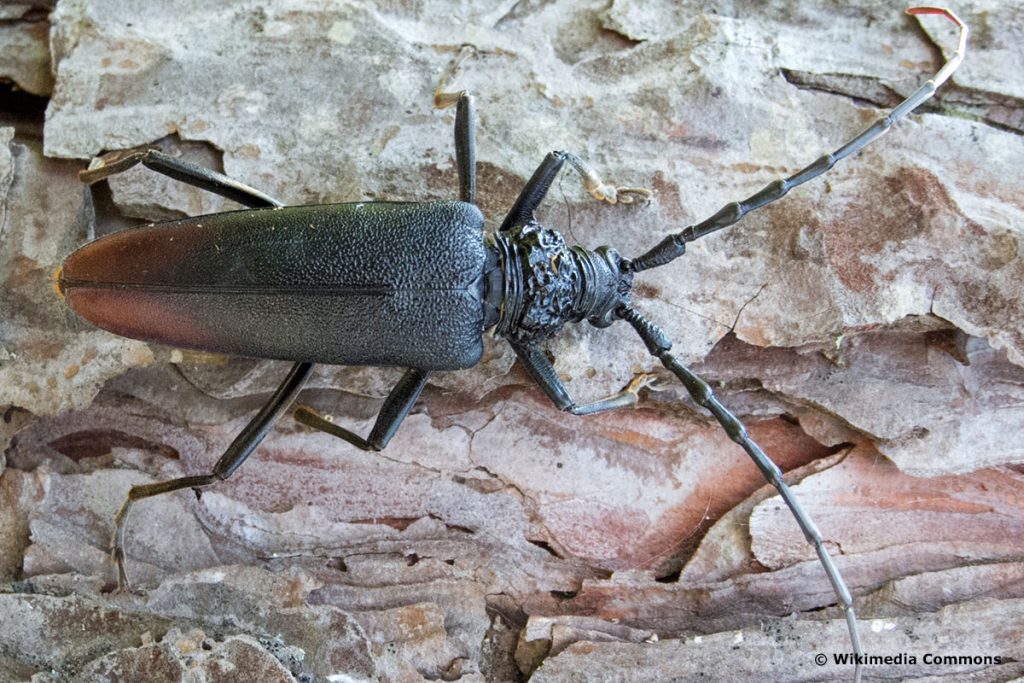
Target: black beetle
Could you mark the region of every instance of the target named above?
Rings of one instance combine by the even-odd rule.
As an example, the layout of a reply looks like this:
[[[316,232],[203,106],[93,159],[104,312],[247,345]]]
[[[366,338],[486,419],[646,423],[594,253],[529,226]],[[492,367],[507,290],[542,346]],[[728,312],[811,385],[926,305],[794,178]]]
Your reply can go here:
[[[718,401],[709,385],[674,357],[667,337],[631,305],[633,275],[681,257],[688,242],[733,224],[749,212],[781,198],[794,187],[815,178],[886,131],[893,123],[928,99],[961,63],[968,28],[949,10],[925,7],[908,10],[912,14],[943,14],[961,27],[958,50],[936,75],[886,115],[831,154],[824,155],[791,177],[773,182],[744,201],[731,203],[709,218],[669,237],[641,256],[627,260],[611,248],[568,247],[559,233],[538,224],[533,214],[566,162],[582,175],[585,188],[598,199],[614,203],[647,199],[649,191],[608,185],[582,160],[569,152],[550,152],[524,187],[496,234],[483,235],[483,216],[475,205],[476,189],[473,98],[466,92],[436,92],[435,107],[456,106],[455,139],[460,201],[418,203],[370,202],[290,207],[225,176],[146,148],[101,156],[81,177],[91,183],[139,164],[252,208],[156,224],[99,238],[68,256],[57,276],[57,287],[71,308],[100,327],[131,338],[222,353],[295,361],[295,365],[267,403],[230,445],[210,473],[133,487],[116,516],[113,546],[120,586],[127,585],[123,549],[126,517],[133,501],[183,488],[205,486],[232,475],[300,392],[315,363],[408,367],[385,401],[369,437],[363,438],[300,407],[295,417],[367,451],[384,448],[423,390],[431,371],[464,369],[480,361],[483,335],[488,328],[507,339],[528,371],[558,408],[581,416],[632,405],[650,376],[642,375],[619,392],[590,404],[577,405],[559,380],[541,345],[567,323],[586,321],[599,328],[625,319],[667,369],[680,379],[696,402],[710,411],[780,493],[818,555],[846,615],[855,654],[861,653],[851,596],[823,544],[822,537],[781,478],[781,472],[747,434],[744,425]]]

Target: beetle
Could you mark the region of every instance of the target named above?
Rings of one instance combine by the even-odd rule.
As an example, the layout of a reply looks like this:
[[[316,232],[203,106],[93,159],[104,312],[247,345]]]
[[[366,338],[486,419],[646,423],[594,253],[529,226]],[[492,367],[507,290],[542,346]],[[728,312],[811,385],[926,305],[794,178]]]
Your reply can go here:
[[[779,199],[864,147],[933,95],[962,62],[968,29],[950,10],[918,6],[910,14],[943,14],[960,28],[958,48],[936,74],[900,104],[842,146],[791,175],[666,238],[638,258],[624,258],[612,247],[567,246],[561,234],[538,223],[534,214],[558,174],[567,164],[580,174],[585,189],[597,199],[614,204],[647,200],[650,191],[606,183],[588,163],[568,151],[550,152],[527,182],[496,233],[484,236],[482,215],[476,204],[475,100],[467,91],[447,92],[444,79],[435,94],[436,108],[455,107],[455,155],[459,186],[458,201],[416,202],[359,202],[289,207],[259,191],[223,175],[150,149],[119,150],[97,158],[80,177],[91,184],[140,163],[152,170],[243,204],[247,209],[154,224],[101,237],[69,255],[56,275],[57,290],[75,312],[102,328],[124,336],[180,347],[295,362],[277,389],[207,473],[132,487],[115,517],[112,547],[119,587],[128,587],[124,547],[127,516],[135,501],[176,490],[206,486],[229,477],[253,451],[300,392],[315,363],[394,366],[407,368],[384,402],[368,437],[363,437],[300,407],[295,418],[369,452],[384,449],[422,392],[432,372],[469,368],[480,360],[486,330],[507,339],[527,371],[558,409],[584,416],[634,405],[651,376],[640,375],[621,390],[597,401],[578,405],[562,384],[542,346],[567,324],[585,321],[600,329],[624,320],[664,366],[747,453],[784,500],[819,558],[845,615],[854,652],[862,655],[852,597],[814,524],[783,480],[781,471],[749,436],[742,422],[719,401],[710,385],[672,355],[672,341],[633,305],[631,294],[634,276],[684,255],[687,243],[733,225],[749,213]]]

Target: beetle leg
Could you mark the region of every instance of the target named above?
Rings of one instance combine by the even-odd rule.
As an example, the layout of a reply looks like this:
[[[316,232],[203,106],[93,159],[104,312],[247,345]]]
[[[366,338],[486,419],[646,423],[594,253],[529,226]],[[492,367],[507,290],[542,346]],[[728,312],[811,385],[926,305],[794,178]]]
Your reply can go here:
[[[303,424],[338,437],[364,451],[381,451],[392,438],[422,392],[430,373],[431,372],[412,368],[408,369],[386,398],[368,438],[364,438],[323,418],[308,407],[299,406],[294,413],[294,418]]]
[[[440,80],[434,94],[434,105],[438,110],[456,106],[455,137],[456,163],[460,186],[459,197],[460,201],[476,204],[476,178],[475,113],[474,98],[467,90],[448,91],[447,86],[459,70],[461,63],[467,55],[474,51],[472,46],[463,46],[458,56]]]
[[[598,200],[613,204],[619,203],[624,204],[643,203],[649,200],[652,194],[650,190],[643,188],[639,188],[616,186],[605,183],[596,171],[586,161],[574,154],[567,152],[562,152],[566,160],[581,176],[585,190]]]
[[[532,219],[536,210],[542,202],[555,178],[567,161],[581,176],[585,189],[597,199],[613,204],[618,203],[627,204],[636,202],[641,203],[650,198],[651,191],[641,188],[617,187],[605,183],[591,166],[577,155],[563,151],[553,151],[548,154],[523,188],[512,208],[504,220],[500,230],[504,231],[525,223]]]
[[[637,403],[640,389],[650,386],[655,376],[648,374],[638,374],[628,385],[618,392],[593,402],[582,405],[577,405],[564,386],[544,352],[534,344],[513,344],[513,348],[531,376],[549,398],[560,410],[581,416],[632,406]]]
[[[439,109],[443,109],[453,106],[467,91],[454,91],[450,89],[450,82],[456,79],[460,73],[463,61],[470,55],[476,52],[475,48],[471,45],[465,44],[460,49],[459,53],[439,79],[434,95],[434,106]]]
[[[773,181],[756,193],[741,201],[728,203],[716,213],[703,221],[665,238],[653,248],[632,261],[632,270],[636,272],[664,265],[684,254],[686,243],[737,223],[747,214],[782,198],[792,189],[821,175],[833,168],[836,163],[857,152],[891,128],[896,122],[932,97],[938,87],[947,80],[963,59],[969,29],[951,10],[917,6],[906,11],[910,14],[941,14],[953,21],[960,29],[958,46],[953,55],[936,74],[897,106],[831,153],[827,153],[789,177]]]
[[[288,374],[267,402],[232,442],[217,462],[210,474],[182,477],[157,483],[133,486],[115,516],[112,544],[112,555],[118,570],[118,589],[127,589],[129,584],[125,566],[124,544],[127,516],[134,502],[146,498],[186,488],[205,486],[227,478],[242,464],[263,439],[283,412],[287,409],[304,385],[314,365],[308,362],[294,363]]]
[[[455,130],[456,165],[459,181],[459,201],[475,204],[476,200],[476,157],[475,134],[475,113],[474,98],[466,91],[461,91],[457,96]],[[435,102],[439,101],[435,94]]]
[[[230,199],[248,207],[255,208],[284,206],[282,203],[251,187],[222,174],[205,168],[196,164],[170,156],[158,150],[149,148],[137,148],[111,152],[93,160],[88,169],[80,172],[79,177],[82,181],[91,184],[103,179],[123,172],[140,163],[152,170],[172,178]]]
[[[749,436],[746,428],[740,420],[719,401],[708,383],[675,358],[670,352],[672,344],[662,330],[631,308],[623,307],[617,311],[620,317],[630,323],[645,343],[650,353],[655,357],[682,382],[694,401],[709,411],[719,423],[732,440],[743,448],[755,463],[766,480],[775,487],[795,518],[807,541],[815,550],[841,607],[844,612],[856,660],[855,680],[860,681],[860,661],[863,657],[851,594],[829,554],[818,529],[783,479],[781,470]]]
[[[455,129],[455,138],[456,160],[460,190],[459,195],[460,201],[476,204],[476,174],[475,117],[474,98],[464,91],[460,96],[457,105]]]
[[[522,225],[533,219],[534,213],[544,198],[556,176],[564,164],[565,160],[564,155],[559,152],[550,152],[544,159],[524,186],[502,224],[499,230],[506,231],[518,225]]]

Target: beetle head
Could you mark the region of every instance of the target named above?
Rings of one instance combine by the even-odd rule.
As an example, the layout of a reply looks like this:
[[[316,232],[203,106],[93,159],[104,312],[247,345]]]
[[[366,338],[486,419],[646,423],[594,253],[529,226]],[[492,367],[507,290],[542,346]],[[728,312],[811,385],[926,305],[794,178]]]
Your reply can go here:
[[[623,266],[623,260],[617,251],[610,247],[604,246],[592,251],[577,247],[572,247],[582,278],[580,289],[576,305],[577,321],[584,319],[596,327],[602,328],[610,325],[616,319],[615,312],[620,306],[629,306],[632,281],[632,272]]]

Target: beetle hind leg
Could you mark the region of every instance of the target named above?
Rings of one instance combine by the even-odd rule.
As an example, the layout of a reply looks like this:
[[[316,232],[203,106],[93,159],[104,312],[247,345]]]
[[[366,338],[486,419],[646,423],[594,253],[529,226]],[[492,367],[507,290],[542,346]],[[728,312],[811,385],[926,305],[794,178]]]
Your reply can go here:
[[[412,368],[408,369],[386,398],[369,436],[365,438],[328,420],[306,406],[301,406],[296,409],[294,415],[296,420],[308,426],[340,438],[364,451],[380,451],[387,445],[423,391],[430,373],[429,371]]]
[[[228,478],[246,459],[263,439],[283,412],[287,409],[304,385],[313,367],[312,363],[300,362],[294,364],[288,374],[267,402],[232,442],[217,462],[211,472],[205,475],[187,476],[150,484],[133,486],[115,516],[112,543],[112,556],[117,568],[117,589],[125,590],[130,587],[125,566],[125,536],[128,514],[135,501],[187,488],[206,486]]]
[[[155,149],[142,147],[111,152],[93,160],[88,169],[80,172],[78,177],[84,182],[90,184],[123,172],[140,163],[154,171],[185,183],[217,194],[251,208],[280,207],[283,203],[247,185],[225,175],[190,162],[176,158]]]

